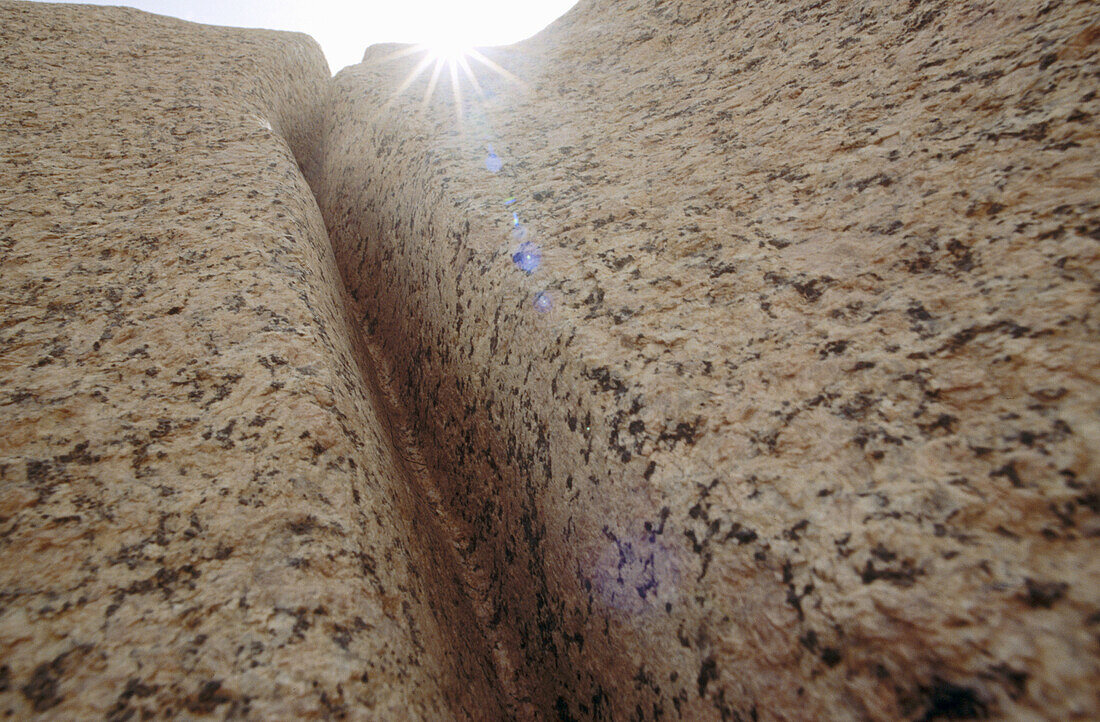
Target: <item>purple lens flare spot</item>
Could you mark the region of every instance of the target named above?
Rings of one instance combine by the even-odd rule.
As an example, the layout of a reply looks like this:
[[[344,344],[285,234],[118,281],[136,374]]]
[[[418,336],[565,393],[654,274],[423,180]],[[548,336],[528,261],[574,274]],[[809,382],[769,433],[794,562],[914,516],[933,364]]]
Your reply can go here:
[[[495,153],[491,144],[487,146],[488,156],[485,162],[485,166],[488,171],[495,174],[501,170],[503,163],[499,156]]]
[[[535,310],[541,313],[547,313],[552,309],[553,303],[549,293],[544,291],[537,294],[534,299],[533,303]]]
[[[541,252],[537,245],[524,241],[513,255],[512,260],[518,268],[529,275],[535,271],[539,266],[541,262]]]

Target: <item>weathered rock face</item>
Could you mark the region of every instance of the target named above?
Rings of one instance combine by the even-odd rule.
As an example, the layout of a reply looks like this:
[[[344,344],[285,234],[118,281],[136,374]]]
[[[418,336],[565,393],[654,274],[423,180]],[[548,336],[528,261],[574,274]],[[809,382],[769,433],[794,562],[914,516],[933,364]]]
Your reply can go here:
[[[15,718],[186,717],[426,719],[1093,719],[1100,716],[1100,495],[1098,366],[1097,21],[1091,3],[735,3],[590,0],[530,42],[486,53],[505,75],[477,63],[478,87],[449,71],[405,81],[421,58],[381,46],[331,82],[318,47],[303,35],[206,27],[128,10],[0,2],[0,409],[0,714]],[[461,114],[456,113],[450,77],[460,78]]]
[[[390,417],[366,380],[321,216],[299,168],[312,166],[331,81],[320,49],[305,35],[206,27],[123,9],[0,3],[0,299],[0,717],[72,719],[225,716],[259,719],[493,717],[500,704],[488,653],[471,630],[469,606],[454,583],[448,543],[418,492],[416,470],[391,443]]]
[[[1097,46],[1100,30],[1092,3],[813,3],[617,2],[586,2],[540,37],[489,56],[523,83],[509,82],[474,62],[485,99],[463,80],[464,114],[457,118],[447,74],[422,112],[430,73],[404,84],[419,59],[378,48],[337,76],[324,165],[313,181],[341,269],[365,322],[381,341],[429,454],[443,504],[455,512],[464,564],[486,576],[469,588],[507,684],[526,691],[534,711],[562,718],[807,719],[1094,718],[1100,713],[1097,398]]]

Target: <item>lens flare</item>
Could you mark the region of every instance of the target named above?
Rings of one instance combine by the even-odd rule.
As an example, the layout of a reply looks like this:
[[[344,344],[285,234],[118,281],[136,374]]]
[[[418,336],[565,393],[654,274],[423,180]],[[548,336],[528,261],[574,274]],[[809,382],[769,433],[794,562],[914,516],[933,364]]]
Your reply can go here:
[[[513,255],[513,262],[522,271],[529,275],[539,268],[542,258],[540,248],[532,243],[526,242],[521,244],[517,251]]]
[[[553,301],[548,292],[544,291],[537,294],[533,301],[533,305],[536,311],[540,313],[546,313],[553,309]]]
[[[503,167],[503,163],[499,156],[494,152],[492,146],[488,145],[488,155],[485,161],[485,166],[488,171],[495,174],[499,172]]]

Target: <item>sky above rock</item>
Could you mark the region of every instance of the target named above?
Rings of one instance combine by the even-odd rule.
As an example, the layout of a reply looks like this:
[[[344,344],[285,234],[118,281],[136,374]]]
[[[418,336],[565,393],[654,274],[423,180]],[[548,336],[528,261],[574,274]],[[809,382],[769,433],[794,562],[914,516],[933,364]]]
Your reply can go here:
[[[370,0],[356,2],[352,0],[316,0],[292,2],[273,0],[133,0],[126,2],[106,0],[81,0],[84,4],[121,5],[201,23],[305,32],[320,42],[333,73],[361,61],[366,46],[387,42],[483,46],[513,43],[535,34],[574,5],[577,0],[470,0],[463,2],[440,0]]]

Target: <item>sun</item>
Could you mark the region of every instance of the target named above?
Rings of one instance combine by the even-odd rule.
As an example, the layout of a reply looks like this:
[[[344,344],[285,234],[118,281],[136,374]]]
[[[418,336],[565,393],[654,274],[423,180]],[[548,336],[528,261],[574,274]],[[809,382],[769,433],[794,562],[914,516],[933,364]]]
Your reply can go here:
[[[376,61],[383,62],[417,54],[421,58],[395,90],[383,109],[387,108],[425,72],[430,72],[428,83],[421,102],[421,111],[426,110],[444,74],[451,87],[457,120],[462,125],[464,102],[460,72],[478,97],[484,97],[484,92],[471,65],[471,59],[522,89],[526,86],[520,79],[472,46],[448,37],[442,37],[427,42],[406,47]]]
[[[422,46],[426,51],[429,56],[436,60],[441,60],[449,64],[454,64],[470,56],[473,49],[472,45],[465,44],[457,40],[444,38],[425,43]]]

